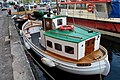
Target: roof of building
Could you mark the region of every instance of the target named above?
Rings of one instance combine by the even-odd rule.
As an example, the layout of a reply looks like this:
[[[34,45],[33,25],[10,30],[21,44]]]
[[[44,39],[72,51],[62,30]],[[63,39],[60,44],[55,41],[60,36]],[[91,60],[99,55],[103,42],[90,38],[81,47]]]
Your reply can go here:
[[[74,26],[74,29],[72,30],[58,30],[60,29],[50,30],[45,32],[44,35],[47,36],[61,40],[75,43],[78,43],[90,38],[91,38],[100,34],[99,32],[95,32],[79,26]]]

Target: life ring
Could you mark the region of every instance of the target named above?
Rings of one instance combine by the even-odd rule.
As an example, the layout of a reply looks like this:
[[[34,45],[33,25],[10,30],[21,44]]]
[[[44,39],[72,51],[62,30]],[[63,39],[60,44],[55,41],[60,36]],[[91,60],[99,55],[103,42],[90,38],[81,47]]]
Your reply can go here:
[[[94,9],[94,5],[92,4],[88,4],[86,8],[88,12],[92,12]]]
[[[74,27],[71,25],[63,25],[59,27],[59,30],[72,30]]]

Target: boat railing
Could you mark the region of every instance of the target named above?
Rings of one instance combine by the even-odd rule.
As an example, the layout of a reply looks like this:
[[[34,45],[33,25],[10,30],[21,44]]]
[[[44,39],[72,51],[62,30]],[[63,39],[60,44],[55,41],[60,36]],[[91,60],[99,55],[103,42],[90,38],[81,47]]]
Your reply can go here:
[[[106,21],[106,20],[110,22],[120,22],[120,18],[103,18],[99,17],[96,13],[95,15],[96,12],[92,13],[93,12],[88,12],[85,10],[76,10],[70,9],[72,10],[68,9],[70,10],[65,9],[61,9],[60,15],[61,14],[62,15],[63,14],[70,17],[84,18],[88,19],[99,20]]]
[[[105,56],[101,58],[104,59],[106,57],[107,57],[108,52],[101,44],[100,46],[100,50],[103,54]]]
[[[68,16],[73,17],[86,18],[91,19],[95,18],[95,14],[91,12],[87,12],[86,10],[76,10],[72,9],[66,10],[68,9],[62,9],[61,12],[61,14],[64,14]]]

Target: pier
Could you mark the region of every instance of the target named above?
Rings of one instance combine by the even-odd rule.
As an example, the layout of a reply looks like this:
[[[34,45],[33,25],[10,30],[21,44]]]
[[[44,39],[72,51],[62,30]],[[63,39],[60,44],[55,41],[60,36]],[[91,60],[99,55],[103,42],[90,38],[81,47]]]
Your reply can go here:
[[[28,60],[25,53],[20,40],[19,37],[19,36],[12,21],[11,21],[10,17],[5,17],[7,16],[3,14],[6,12],[4,12],[0,14],[2,14],[2,16],[0,18],[1,23],[0,28],[0,56],[1,54],[0,59],[0,80],[35,80],[35,78],[33,74]]]

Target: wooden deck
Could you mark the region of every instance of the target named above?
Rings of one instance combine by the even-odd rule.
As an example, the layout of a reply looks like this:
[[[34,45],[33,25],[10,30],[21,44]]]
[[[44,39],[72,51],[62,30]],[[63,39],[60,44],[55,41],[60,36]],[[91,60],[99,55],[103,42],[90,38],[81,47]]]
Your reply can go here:
[[[64,57],[65,56],[61,56],[51,52],[47,51],[45,51],[45,55],[46,54],[60,60],[67,62],[79,64],[86,63],[92,63],[92,62],[100,60],[106,57],[107,54],[102,53],[102,51],[100,50],[96,50],[98,51],[93,52],[86,56],[80,59],[81,60],[76,60]]]
[[[25,30],[32,27],[38,26],[42,27],[42,21],[36,21],[30,20],[28,24],[25,25],[27,26],[23,29]]]
[[[17,15],[21,15],[31,13],[33,13],[34,10],[29,10],[31,11],[28,11],[24,12],[26,11],[17,12],[13,12],[10,14]]]

